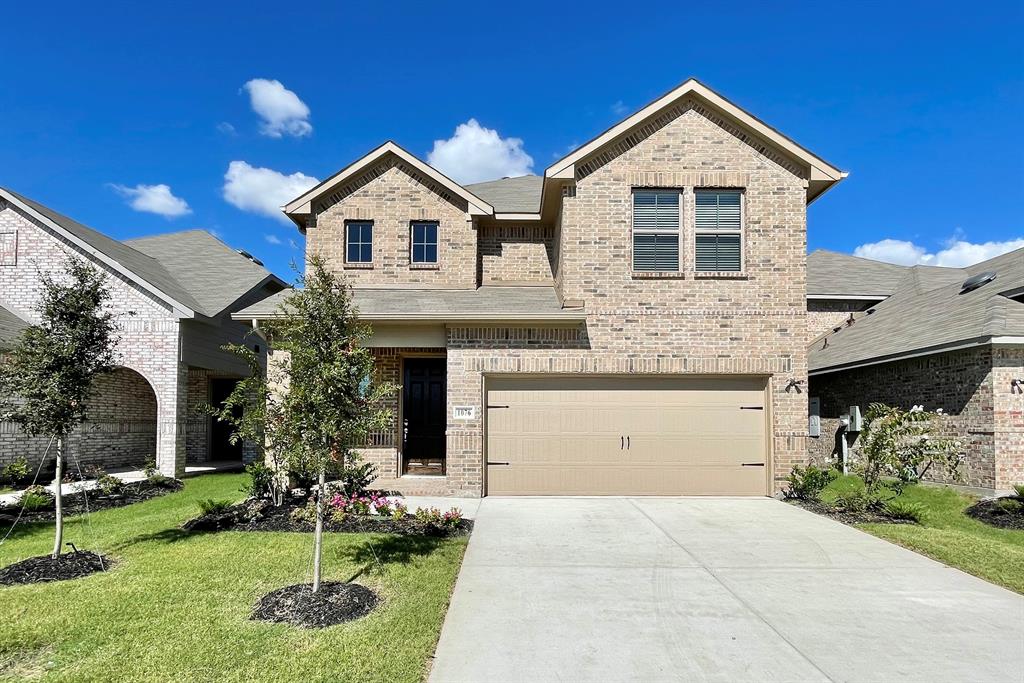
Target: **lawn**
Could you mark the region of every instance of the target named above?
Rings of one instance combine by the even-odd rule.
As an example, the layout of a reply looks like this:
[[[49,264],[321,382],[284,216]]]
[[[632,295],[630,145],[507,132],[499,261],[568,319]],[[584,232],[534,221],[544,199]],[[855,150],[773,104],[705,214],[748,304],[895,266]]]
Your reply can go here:
[[[196,500],[207,498],[238,498],[246,475],[220,474],[188,479],[183,491],[139,504],[71,519],[64,536],[81,548],[97,550],[119,560],[113,571],[65,583],[0,588],[0,680],[108,681],[115,680],[234,681],[322,680],[421,681],[435,645],[466,544],[466,538],[435,539],[359,534],[325,534],[324,579],[355,580],[378,591],[385,604],[363,620],[314,632],[250,621],[247,616],[258,598],[272,589],[310,580],[312,538],[310,534],[238,532],[187,534],[177,526],[197,513]],[[0,549],[0,566],[48,551],[52,540],[48,523],[19,528]]]
[[[858,528],[984,579],[1024,594],[1024,531],[998,529],[968,517],[962,511],[977,500],[950,488],[915,485],[906,487],[899,500],[918,502],[926,508],[928,514],[921,525],[873,524],[860,524]],[[857,485],[857,481],[847,476],[833,482],[822,494],[822,501],[827,502],[834,500],[835,491]]]

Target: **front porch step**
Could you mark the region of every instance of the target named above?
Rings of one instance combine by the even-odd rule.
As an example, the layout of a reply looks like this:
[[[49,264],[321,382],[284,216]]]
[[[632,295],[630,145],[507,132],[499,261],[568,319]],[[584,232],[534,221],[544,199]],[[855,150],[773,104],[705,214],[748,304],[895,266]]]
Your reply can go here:
[[[405,476],[397,478],[378,479],[374,481],[370,488],[383,491],[394,491],[406,496],[451,496],[455,494],[447,477],[439,476]]]

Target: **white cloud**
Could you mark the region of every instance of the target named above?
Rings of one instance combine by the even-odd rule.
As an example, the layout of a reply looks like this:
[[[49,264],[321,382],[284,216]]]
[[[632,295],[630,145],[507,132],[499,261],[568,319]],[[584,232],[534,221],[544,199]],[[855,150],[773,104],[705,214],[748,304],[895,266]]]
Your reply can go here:
[[[516,138],[502,138],[495,130],[482,127],[474,118],[458,125],[452,137],[446,140],[435,140],[433,148],[427,156],[428,163],[460,183],[470,183],[531,174],[533,160],[523,149],[523,140]]]
[[[185,200],[173,195],[170,187],[166,184],[148,185],[140,184],[132,187],[116,184],[111,184],[112,188],[119,194],[128,200],[128,205],[136,211],[152,213],[169,218],[177,217],[193,213]]]
[[[611,105],[611,110],[614,115],[618,116],[622,116],[626,114],[629,110],[628,106],[621,100],[617,100],[614,104]]]
[[[219,132],[226,135],[233,136],[237,135],[236,129],[231,123],[227,122],[219,122],[216,128]]]
[[[282,83],[276,80],[260,79],[253,79],[244,84],[243,88],[248,92],[252,108],[263,120],[259,131],[264,135],[278,139],[284,135],[299,137],[311,134],[313,129],[309,121],[310,109],[294,92],[284,87]]]
[[[973,243],[961,238],[955,238],[946,242],[945,248],[931,254],[925,247],[904,240],[884,239],[877,242],[860,245],[854,251],[855,256],[903,265],[927,265],[951,267],[965,267],[1020,248],[1024,247],[1024,238],[978,243]]]
[[[300,248],[300,247],[297,241],[293,239],[289,239],[288,242],[291,249],[296,250]]]
[[[277,236],[273,234],[265,234],[264,237],[266,242],[273,245],[280,245],[284,242]]]
[[[242,210],[273,218],[285,224],[291,223],[281,210],[282,206],[300,195],[319,182],[316,178],[297,172],[290,175],[286,175],[272,169],[260,167],[254,167],[243,161],[231,161],[227,170],[223,190],[223,197],[229,203]]]

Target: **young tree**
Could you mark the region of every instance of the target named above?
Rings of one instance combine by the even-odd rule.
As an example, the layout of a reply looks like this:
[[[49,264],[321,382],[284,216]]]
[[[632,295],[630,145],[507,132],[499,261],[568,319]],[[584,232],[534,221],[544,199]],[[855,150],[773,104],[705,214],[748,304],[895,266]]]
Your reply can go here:
[[[41,323],[27,328],[0,369],[0,385],[6,405],[5,416],[21,425],[29,435],[50,435],[56,443],[55,507],[56,517],[54,546],[51,557],[56,559],[61,553],[63,530],[61,483],[63,479],[67,435],[86,418],[86,406],[96,377],[113,369],[117,327],[112,313],[104,307],[111,297],[104,274],[83,260],[69,257],[63,278],[41,273],[43,292],[37,308]]]
[[[376,382],[373,356],[364,344],[370,333],[369,327],[359,321],[347,284],[327,268],[322,258],[315,255],[310,258],[305,275],[281,307],[282,316],[267,327],[275,348],[285,353],[281,369],[288,389],[280,399],[280,419],[275,425],[274,444],[291,470],[315,473],[318,481],[314,546],[313,592],[319,592],[320,583],[326,475],[329,469],[342,470],[342,477],[360,470],[359,458],[355,448],[364,444],[370,432],[391,427],[393,416],[383,401],[397,389],[394,384]]]
[[[858,467],[867,487],[872,491],[880,485],[884,477],[893,477],[899,486],[920,481],[932,467],[939,467],[947,477],[958,479],[961,462],[961,444],[953,439],[935,436],[942,413],[925,411],[920,405],[907,410],[879,403],[872,403],[865,414],[865,429],[861,432],[859,450],[862,457]]]

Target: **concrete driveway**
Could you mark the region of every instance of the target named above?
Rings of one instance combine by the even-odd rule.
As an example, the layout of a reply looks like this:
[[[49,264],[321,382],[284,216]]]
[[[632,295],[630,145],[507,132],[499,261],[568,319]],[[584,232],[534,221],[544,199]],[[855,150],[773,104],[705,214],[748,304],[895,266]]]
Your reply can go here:
[[[684,498],[489,498],[483,501],[442,632],[430,679],[436,683],[452,681],[896,681],[1024,681],[1024,597],[835,522],[772,499]]]

